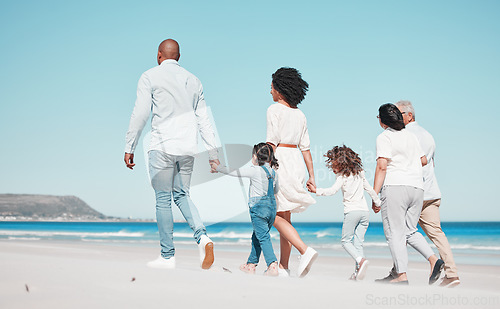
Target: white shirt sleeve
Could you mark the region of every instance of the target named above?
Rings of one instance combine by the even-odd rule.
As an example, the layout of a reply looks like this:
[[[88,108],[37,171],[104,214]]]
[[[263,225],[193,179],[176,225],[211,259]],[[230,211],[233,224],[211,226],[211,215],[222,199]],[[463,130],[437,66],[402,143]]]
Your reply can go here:
[[[137,90],[137,97],[133,111],[131,117],[128,130],[126,136],[126,140],[125,153],[134,153],[136,147],[143,129],[150,115],[152,107],[152,88],[148,76],[143,73],[139,80]]]
[[[278,124],[278,117],[277,113],[273,111],[273,106],[270,106],[267,111],[267,131],[266,142],[272,143],[272,144],[276,146],[280,143]]]
[[[301,136],[300,141],[298,146],[301,151],[306,151],[310,149],[310,140],[307,125],[307,123],[305,119],[303,131]]]
[[[234,177],[246,178],[250,178],[254,177],[257,171],[255,168],[250,167],[246,167],[230,171],[228,167],[220,165],[218,165],[217,170],[218,172]]]
[[[363,181],[363,186],[364,190],[368,193],[374,202],[376,206],[380,206],[381,205],[381,201],[379,197],[376,193],[373,188],[366,179],[364,171],[362,171],[360,176],[362,177]]]
[[[333,195],[338,192],[341,187],[342,187],[344,180],[344,179],[342,176],[338,176],[333,186],[329,188],[317,188],[316,191],[316,195],[319,196],[326,196]]]
[[[420,154],[420,158],[426,156],[426,154],[422,148],[419,141],[415,135],[415,137],[416,145],[418,153]],[[428,161],[431,159],[426,157]]]
[[[218,159],[218,154],[216,142],[215,134],[210,121],[207,111],[206,103],[204,97],[203,88],[200,82],[198,98],[198,101],[194,109],[199,132],[205,146],[208,151],[210,160],[214,160]]]
[[[391,143],[389,137],[384,134],[380,134],[377,138],[376,143],[376,147],[377,159],[383,157],[381,158],[385,158],[389,159],[392,158],[392,150]]]

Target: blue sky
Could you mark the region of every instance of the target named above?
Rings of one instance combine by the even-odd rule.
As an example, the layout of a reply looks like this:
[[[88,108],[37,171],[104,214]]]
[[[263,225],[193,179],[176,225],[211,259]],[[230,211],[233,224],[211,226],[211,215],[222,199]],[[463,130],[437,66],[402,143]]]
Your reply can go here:
[[[436,173],[443,193],[441,216],[446,221],[500,220],[497,195],[499,169],[496,156],[500,151],[496,118],[499,111],[500,73],[500,3],[496,1],[255,1],[244,3],[225,1],[45,1],[3,2],[0,14],[0,130],[2,138],[0,192],[75,195],[106,215],[142,218],[154,218],[154,196],[147,179],[142,152],[137,152],[137,167],[132,173],[123,164],[124,137],[134,102],[137,82],[142,72],[156,65],[156,47],[164,38],[174,38],[181,43],[181,65],[199,77],[204,85],[206,101],[211,107],[222,144],[254,144],[265,139],[265,111],[272,102],[269,92],[271,75],[280,66],[297,67],[311,86],[301,107],[308,119],[314,161],[321,186],[332,185],[334,177],[325,170],[322,154],[332,146],[344,143],[361,154],[368,175],[373,178],[375,138],[382,131],[375,117],[380,104],[406,99],[414,103],[418,122],[433,134],[437,143]],[[321,199],[305,213],[295,216],[296,221],[342,221],[341,199],[340,195]],[[224,187],[213,194],[225,194]],[[372,220],[378,221],[380,216],[372,214]]]

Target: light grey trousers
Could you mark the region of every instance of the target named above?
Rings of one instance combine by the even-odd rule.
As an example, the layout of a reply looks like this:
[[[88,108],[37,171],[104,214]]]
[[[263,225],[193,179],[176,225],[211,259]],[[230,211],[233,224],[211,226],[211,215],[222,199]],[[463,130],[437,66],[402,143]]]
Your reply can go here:
[[[429,259],[434,253],[422,235],[418,231],[417,226],[422,208],[424,190],[409,186],[389,186],[382,187],[381,196],[382,203],[381,210],[384,232],[386,237],[397,273],[407,273],[408,261],[407,243],[421,254],[425,259]]]
[[[355,210],[344,214],[344,219],[342,229],[342,235],[341,242],[343,247],[351,256],[355,260],[359,257],[364,258],[363,246],[364,238],[366,232],[369,224],[369,211]]]

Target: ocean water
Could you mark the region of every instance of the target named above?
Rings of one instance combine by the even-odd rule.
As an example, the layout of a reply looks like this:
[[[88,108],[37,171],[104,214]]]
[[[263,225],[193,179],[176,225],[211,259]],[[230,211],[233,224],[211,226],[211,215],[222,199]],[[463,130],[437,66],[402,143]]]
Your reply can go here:
[[[142,246],[157,247],[159,242],[156,223],[152,222],[0,222],[0,241],[18,240],[23,241],[34,241],[47,240],[103,243],[113,245]],[[450,243],[457,263],[488,265],[500,265],[500,222],[443,222],[442,227],[446,234]],[[298,222],[293,224],[305,243],[319,251],[321,255],[338,256],[347,256],[340,243],[342,224],[338,222],[318,223],[302,223]],[[251,241],[252,227],[250,223],[217,223],[207,227],[207,232],[216,244],[218,250],[237,251],[249,251]],[[371,222],[366,234],[364,246],[366,257],[390,259],[390,254],[383,231],[382,224],[378,222]],[[195,248],[192,231],[186,223],[174,223],[174,241],[177,248]],[[271,232],[272,240],[277,251],[279,247],[279,233],[273,228]],[[409,259],[416,261],[423,261],[422,257],[412,249],[409,249]],[[435,252],[437,251],[433,244],[429,241]]]

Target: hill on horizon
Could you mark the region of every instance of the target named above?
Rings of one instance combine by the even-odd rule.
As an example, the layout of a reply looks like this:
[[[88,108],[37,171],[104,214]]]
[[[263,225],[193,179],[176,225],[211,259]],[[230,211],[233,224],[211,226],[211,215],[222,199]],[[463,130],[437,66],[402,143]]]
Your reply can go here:
[[[75,196],[38,195],[34,194],[0,194],[0,217],[21,220],[19,219],[28,220],[101,220],[110,218],[95,210],[82,200]]]

